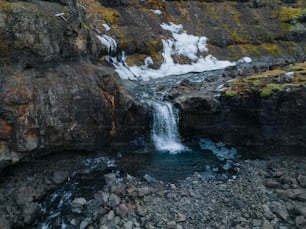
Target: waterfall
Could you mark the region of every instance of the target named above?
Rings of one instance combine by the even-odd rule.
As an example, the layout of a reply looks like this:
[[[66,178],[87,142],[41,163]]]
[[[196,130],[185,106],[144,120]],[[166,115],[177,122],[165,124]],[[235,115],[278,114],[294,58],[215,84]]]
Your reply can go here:
[[[156,101],[150,101],[150,104],[153,109],[153,118],[152,135],[152,139],[155,146],[157,150],[162,151],[166,151],[172,154],[174,154],[188,149],[181,143],[180,136],[178,130],[177,119],[178,121],[178,115],[172,104],[168,102]]]

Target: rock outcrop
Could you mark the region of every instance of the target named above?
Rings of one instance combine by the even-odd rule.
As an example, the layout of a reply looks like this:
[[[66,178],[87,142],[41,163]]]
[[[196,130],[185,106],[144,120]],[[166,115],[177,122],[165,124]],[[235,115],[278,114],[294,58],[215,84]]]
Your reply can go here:
[[[280,70],[271,70],[225,83],[223,87],[218,89],[222,90],[221,96],[214,96],[203,93],[194,92],[190,90],[187,95],[181,95],[174,99],[181,110],[181,132],[185,137],[192,136],[207,137],[216,139],[255,151],[263,154],[270,153],[290,152],[291,153],[305,153],[306,146],[305,142],[306,134],[306,96],[305,63]]]
[[[126,142],[143,133],[147,125],[147,113],[127,92],[122,86],[118,77],[112,69],[104,65],[97,63],[99,52],[104,53],[103,48],[93,31],[86,30],[82,13],[75,5],[73,1],[52,2],[46,1],[17,1],[15,2],[1,2],[0,11],[0,32],[1,36],[0,55],[0,170],[5,167],[18,161],[24,157],[32,155],[39,156],[53,151],[70,150],[79,150],[90,151],[113,142]]]

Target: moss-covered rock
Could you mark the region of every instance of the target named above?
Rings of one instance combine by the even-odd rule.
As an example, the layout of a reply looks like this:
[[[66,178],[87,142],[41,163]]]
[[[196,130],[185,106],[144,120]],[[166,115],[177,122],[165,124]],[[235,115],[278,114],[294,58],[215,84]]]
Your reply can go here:
[[[303,87],[306,88],[306,63],[302,63],[287,67],[283,69],[270,70],[262,73],[238,79],[231,82],[226,85],[230,88],[224,91],[222,95],[225,96],[234,96],[243,94],[246,95],[256,94],[263,98],[266,98],[270,96],[274,93],[289,91],[295,88],[299,88]]]

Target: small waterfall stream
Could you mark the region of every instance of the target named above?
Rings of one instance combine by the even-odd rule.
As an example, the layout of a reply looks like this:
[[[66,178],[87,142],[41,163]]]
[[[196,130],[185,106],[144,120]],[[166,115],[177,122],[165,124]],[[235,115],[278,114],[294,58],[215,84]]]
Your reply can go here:
[[[157,151],[165,151],[174,154],[188,149],[181,142],[179,133],[178,128],[178,115],[172,104],[170,102],[154,101],[150,101],[149,103],[153,109],[153,115],[152,136],[152,140]]]

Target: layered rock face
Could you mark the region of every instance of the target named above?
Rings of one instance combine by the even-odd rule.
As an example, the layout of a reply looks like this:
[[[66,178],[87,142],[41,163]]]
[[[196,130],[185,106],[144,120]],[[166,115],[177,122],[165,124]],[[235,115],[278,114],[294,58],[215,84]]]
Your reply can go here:
[[[229,83],[225,83],[221,96],[216,96],[190,91],[189,95],[185,95],[175,98],[175,102],[181,108],[181,126],[182,134],[186,137],[194,136],[207,137],[219,140],[252,150],[262,154],[273,153],[282,153],[286,152],[295,153],[305,153],[306,146],[305,142],[306,134],[306,93],[305,64],[301,64],[284,70],[271,70],[258,74],[235,80]]]
[[[89,151],[113,142],[127,142],[142,133],[147,125],[147,112],[135,102],[121,85],[118,77],[112,69],[97,63],[97,53],[104,52],[94,33],[84,28],[83,13],[77,9],[72,1],[50,2],[45,1],[23,2],[5,2],[1,4],[0,19],[0,32],[1,36],[0,55],[0,169],[30,155],[42,155],[53,151],[68,150],[84,150]]]

